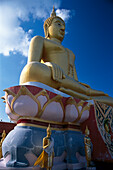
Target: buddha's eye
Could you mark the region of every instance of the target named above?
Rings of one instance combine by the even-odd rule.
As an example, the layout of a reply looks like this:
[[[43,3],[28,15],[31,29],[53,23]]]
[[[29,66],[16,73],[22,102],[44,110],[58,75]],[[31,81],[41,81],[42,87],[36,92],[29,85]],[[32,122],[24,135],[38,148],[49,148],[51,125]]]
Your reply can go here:
[[[62,26],[60,25],[62,24],[58,23],[59,26]]]

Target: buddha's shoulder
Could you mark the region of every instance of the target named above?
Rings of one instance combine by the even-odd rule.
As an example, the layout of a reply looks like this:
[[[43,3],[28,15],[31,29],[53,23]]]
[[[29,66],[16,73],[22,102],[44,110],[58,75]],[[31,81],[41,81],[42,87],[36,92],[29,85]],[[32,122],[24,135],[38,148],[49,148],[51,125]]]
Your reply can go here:
[[[34,43],[32,44],[37,43],[35,44],[40,43],[44,43],[45,44],[52,43],[52,41],[48,39],[41,36],[34,36],[31,41],[31,43]]]
[[[31,41],[32,42],[37,42],[44,41],[45,38],[40,36],[34,36]]]

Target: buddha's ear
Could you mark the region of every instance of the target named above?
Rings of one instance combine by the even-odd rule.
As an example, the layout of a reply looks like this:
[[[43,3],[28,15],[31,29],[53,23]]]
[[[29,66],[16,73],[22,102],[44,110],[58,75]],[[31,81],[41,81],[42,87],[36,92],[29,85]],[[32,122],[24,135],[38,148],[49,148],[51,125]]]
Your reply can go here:
[[[48,38],[49,36],[48,26],[49,25],[45,24],[45,38]]]

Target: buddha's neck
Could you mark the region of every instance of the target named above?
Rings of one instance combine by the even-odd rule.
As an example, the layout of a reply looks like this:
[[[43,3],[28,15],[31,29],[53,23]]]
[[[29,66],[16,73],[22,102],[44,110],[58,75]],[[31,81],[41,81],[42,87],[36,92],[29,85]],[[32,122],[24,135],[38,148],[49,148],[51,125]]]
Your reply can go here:
[[[47,38],[49,39],[56,42],[61,44],[62,41],[58,40],[60,39],[52,38]]]

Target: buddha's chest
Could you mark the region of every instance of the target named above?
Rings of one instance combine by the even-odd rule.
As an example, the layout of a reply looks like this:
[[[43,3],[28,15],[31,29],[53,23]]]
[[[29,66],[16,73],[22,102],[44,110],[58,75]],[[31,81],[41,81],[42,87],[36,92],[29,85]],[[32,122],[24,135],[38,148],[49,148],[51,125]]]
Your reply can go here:
[[[44,62],[51,62],[56,64],[60,66],[64,71],[67,76],[68,74],[72,76],[73,76],[71,72],[72,72],[71,69],[73,70],[74,62],[72,53],[67,49],[65,48],[60,44],[56,43],[52,41],[46,40],[44,44],[43,57]]]
[[[62,45],[55,43],[47,41],[44,43],[43,58],[44,62],[51,62],[55,63],[64,68],[65,67],[67,67],[68,63],[68,55],[67,51]]]
[[[43,53],[44,58],[50,57],[54,55],[55,56],[56,55],[58,57],[62,56],[62,57],[67,55],[67,52],[65,48],[60,44],[56,42],[49,40],[45,40],[44,45],[44,55]]]

